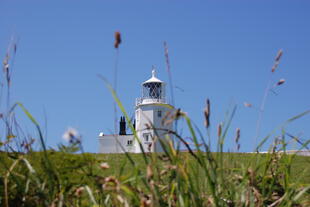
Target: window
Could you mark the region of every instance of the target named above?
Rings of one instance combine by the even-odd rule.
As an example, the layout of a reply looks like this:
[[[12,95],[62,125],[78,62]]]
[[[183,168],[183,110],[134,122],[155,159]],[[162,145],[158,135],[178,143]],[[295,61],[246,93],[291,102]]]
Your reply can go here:
[[[132,140],[128,140],[127,142],[127,146],[131,146],[132,144]]]
[[[151,140],[151,134],[149,133],[144,133],[143,135],[145,143],[146,142],[152,141]]]
[[[162,84],[158,82],[150,82],[143,84],[143,96],[144,98],[161,99],[162,97]]]
[[[157,113],[158,117],[162,117],[162,111],[159,110]]]

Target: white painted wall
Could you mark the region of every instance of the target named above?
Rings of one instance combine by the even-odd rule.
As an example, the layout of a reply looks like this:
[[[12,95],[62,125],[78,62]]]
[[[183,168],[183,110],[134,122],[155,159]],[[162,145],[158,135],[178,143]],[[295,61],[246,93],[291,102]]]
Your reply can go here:
[[[132,152],[136,151],[134,149],[133,135],[104,135],[100,134],[99,139],[99,153],[124,153],[124,149],[127,152]],[[130,140],[132,141],[132,145],[128,145],[128,141]]]
[[[166,129],[171,130],[173,125],[163,125],[162,120],[167,112],[172,110],[170,105],[166,104],[161,104],[155,103],[153,104],[141,104],[136,106],[136,111],[135,115],[136,121],[136,127],[137,135],[140,140],[142,145],[145,152],[164,152],[160,143],[157,139],[160,138],[163,140],[165,140],[166,131],[161,129]],[[135,145],[136,150],[134,151],[137,153],[141,153],[142,151],[137,141]],[[145,140],[145,135],[149,133],[152,140]],[[146,124],[156,129],[156,133],[152,128],[147,130]],[[158,111],[161,111],[161,116],[158,116]],[[151,143],[151,148],[150,146]]]

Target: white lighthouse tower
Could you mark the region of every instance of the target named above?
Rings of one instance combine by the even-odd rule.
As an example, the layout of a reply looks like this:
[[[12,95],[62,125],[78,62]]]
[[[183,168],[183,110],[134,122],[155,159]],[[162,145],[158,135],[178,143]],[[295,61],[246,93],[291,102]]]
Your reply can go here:
[[[164,142],[169,141],[173,138],[169,135],[168,131],[172,129],[172,123],[168,124],[163,123],[163,119],[168,112],[173,110],[173,106],[169,105],[166,100],[165,93],[165,83],[157,78],[156,77],[155,70],[152,70],[152,77],[148,80],[142,83],[142,97],[136,99],[135,112],[135,123],[136,137],[132,134],[127,134],[125,117],[121,117],[120,121],[119,134],[104,134],[102,131],[99,135],[99,153],[122,153],[126,152],[135,153],[142,153],[142,147],[144,152],[164,152],[160,142],[160,138]]]
[[[163,123],[163,118],[167,113],[173,109],[173,106],[167,103],[165,93],[165,83],[157,78],[155,70],[153,68],[152,73],[152,77],[148,80],[142,83],[142,97],[136,99],[136,108],[135,112],[136,128],[137,135],[143,148],[145,152],[163,152],[159,139],[162,139],[162,141],[167,141],[170,137],[167,132],[172,129],[172,124],[167,124],[169,125]],[[136,153],[140,153],[142,151],[139,143],[136,141],[134,142]]]

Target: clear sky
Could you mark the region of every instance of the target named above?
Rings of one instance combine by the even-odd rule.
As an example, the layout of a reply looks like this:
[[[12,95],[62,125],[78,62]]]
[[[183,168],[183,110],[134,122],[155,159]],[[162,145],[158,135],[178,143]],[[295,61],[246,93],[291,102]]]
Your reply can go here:
[[[63,141],[62,136],[67,127],[75,127],[83,136],[83,144],[87,152],[98,152],[97,138],[100,131],[108,134],[114,131],[113,101],[111,95],[97,74],[102,74],[112,83],[116,53],[113,47],[114,33],[117,29],[121,32],[123,41],[119,49],[118,80],[117,91],[129,114],[133,114],[135,99],[141,95],[140,84],[150,77],[152,64],[156,66],[159,79],[168,82],[164,55],[163,40],[168,43],[175,98],[175,105],[187,113],[203,132],[203,109],[206,97],[211,99],[211,126],[214,143],[216,139],[216,126],[225,119],[225,112],[234,104],[238,107],[224,149],[234,149],[234,134],[237,127],[241,127],[241,151],[249,151],[253,150],[258,111],[253,108],[247,108],[242,105],[246,101],[259,108],[269,78],[274,59],[279,49],[283,49],[283,57],[273,77],[274,83],[283,77],[287,82],[275,89],[276,95],[269,93],[262,122],[261,135],[265,135],[277,126],[293,116],[310,109],[310,21],[310,1],[306,0],[222,1],[167,1],[115,1],[107,1],[55,0],[51,1],[33,0],[22,1],[12,0],[0,0],[0,56],[3,60],[12,35],[18,38],[18,49],[12,79],[12,102],[21,101],[38,120],[45,132],[48,145],[54,147]],[[299,135],[304,141],[310,138],[310,116],[308,115],[289,125],[286,129],[290,134]],[[35,136],[35,128],[25,121],[24,115],[18,112],[18,117],[25,126],[25,132]],[[182,136],[189,136],[185,129]],[[184,128],[185,124],[181,122],[179,128]],[[5,108],[2,99],[1,110]]]

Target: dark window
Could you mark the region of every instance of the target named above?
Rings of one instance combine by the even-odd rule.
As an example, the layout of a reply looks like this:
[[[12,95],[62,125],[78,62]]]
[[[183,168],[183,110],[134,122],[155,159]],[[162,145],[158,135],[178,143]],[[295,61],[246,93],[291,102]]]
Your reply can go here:
[[[144,140],[145,142],[149,142],[151,138],[150,135],[150,133],[145,133],[143,134]]]
[[[159,110],[157,113],[158,117],[162,117],[162,111]]]
[[[132,140],[128,140],[127,143],[127,145],[132,145]]]

